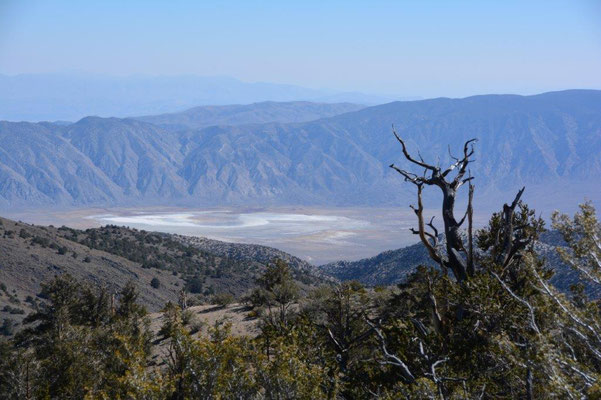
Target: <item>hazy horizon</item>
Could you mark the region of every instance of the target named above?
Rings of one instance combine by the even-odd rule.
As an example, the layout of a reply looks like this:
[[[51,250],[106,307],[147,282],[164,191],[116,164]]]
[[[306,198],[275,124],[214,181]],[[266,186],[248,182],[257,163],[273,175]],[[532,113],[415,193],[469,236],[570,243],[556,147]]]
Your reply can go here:
[[[0,71],[0,77],[11,78],[34,77],[64,77],[82,79],[106,79],[125,80],[148,79],[195,79],[235,81],[247,84],[257,84],[278,85],[306,89],[331,95],[353,93],[383,98],[381,100],[398,101],[413,101],[440,98],[460,99],[470,97],[484,95],[511,95],[528,96],[552,92],[570,90],[601,90],[601,84],[588,86],[567,86],[536,89],[484,91],[476,90],[459,94],[441,94],[421,95],[417,93],[400,93],[354,89],[350,88],[344,89],[338,89],[333,87],[314,85],[307,85],[291,82],[280,82],[265,80],[249,80],[229,75],[208,75],[188,73],[178,74],[161,73],[157,74],[147,73],[125,73],[121,74],[99,73],[82,70],[62,70],[62,71],[6,73]],[[239,104],[243,105],[266,101],[278,101],[276,100],[264,100],[254,102],[226,103],[234,105]],[[300,98],[292,101],[311,101]],[[225,104],[210,104],[214,105],[227,105]],[[375,105],[384,103],[372,103]],[[182,110],[173,110],[177,112]]]
[[[51,3],[6,1],[0,5],[0,73],[11,75],[27,73],[68,73],[75,71],[110,76],[227,76],[246,82],[268,82],[336,92],[359,92],[373,95],[399,97],[457,97],[493,93],[529,94],[576,88],[601,89],[601,23],[601,4],[594,1],[546,1],[489,3],[469,1],[451,4],[441,1],[422,3],[377,1],[367,7],[359,2],[304,2],[300,4],[268,2],[255,3],[236,1],[220,4],[179,1],[176,5],[132,1],[127,3],[108,1],[96,4],[63,0]]]
[[[451,99],[463,99],[476,96],[503,95],[533,96],[546,93],[570,90],[599,90],[594,88],[582,87],[543,91],[473,93],[459,96],[434,96],[430,97],[354,91],[339,91],[327,88],[314,88],[296,85],[267,82],[251,82],[228,76],[205,76],[189,74],[171,75],[165,74],[159,75],[143,74],[115,75],[81,72],[0,74],[0,121],[21,122],[75,122],[89,116],[126,118],[176,113],[186,111],[196,107],[213,106],[250,105],[268,102],[280,103],[299,102],[324,103],[349,103],[369,107],[399,101],[415,101],[444,98]]]

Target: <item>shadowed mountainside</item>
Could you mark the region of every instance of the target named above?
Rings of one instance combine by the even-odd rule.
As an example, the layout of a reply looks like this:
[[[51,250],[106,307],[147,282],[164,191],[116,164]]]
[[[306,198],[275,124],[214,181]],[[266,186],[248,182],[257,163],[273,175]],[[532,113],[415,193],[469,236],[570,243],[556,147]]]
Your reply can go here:
[[[356,280],[366,285],[373,286],[386,286],[400,283],[420,265],[434,267],[438,266],[431,260],[425,247],[420,242],[403,248],[383,252],[373,257],[355,261],[338,261],[319,266],[323,273],[341,281]],[[556,271],[551,281],[557,288],[564,292],[568,292],[571,285],[582,281],[576,272],[562,262],[556,251],[556,247],[565,245],[558,231],[548,231],[543,234],[535,246],[538,253],[545,261],[547,266]],[[596,297],[601,295],[597,288],[589,285],[587,288],[590,294]]]

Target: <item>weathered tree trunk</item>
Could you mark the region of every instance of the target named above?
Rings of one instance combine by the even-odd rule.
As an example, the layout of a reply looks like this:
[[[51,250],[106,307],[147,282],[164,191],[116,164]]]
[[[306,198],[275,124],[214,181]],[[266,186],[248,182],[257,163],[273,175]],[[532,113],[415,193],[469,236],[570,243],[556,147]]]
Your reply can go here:
[[[438,263],[444,271],[451,270],[456,280],[461,283],[474,273],[473,263],[472,234],[472,201],[474,188],[471,183],[472,177],[463,178],[474,152],[472,144],[476,139],[468,140],[464,145],[462,159],[451,156],[456,162],[443,171],[440,167],[426,163],[420,156],[420,160],[414,159],[409,153],[404,142],[393,130],[395,136],[401,145],[403,153],[406,159],[424,169],[424,173],[419,175],[397,168],[394,164],[390,166],[402,175],[405,179],[418,187],[418,208],[414,207],[419,223],[418,230],[413,230],[420,238],[428,250],[432,259]],[[440,253],[437,248],[438,242],[438,232],[433,224],[433,218],[427,225],[433,232],[427,232],[425,228],[421,195],[423,185],[440,187],[443,195],[442,214],[446,244],[446,255]],[[469,181],[469,197],[467,210],[463,218],[458,221],[455,216],[455,201],[458,189]],[[465,220],[468,216],[468,247],[464,245],[460,230]],[[457,168],[456,176],[451,180],[447,180],[447,176]]]
[[[526,399],[529,400],[533,400],[533,380],[532,371],[530,366],[527,367],[526,378]]]

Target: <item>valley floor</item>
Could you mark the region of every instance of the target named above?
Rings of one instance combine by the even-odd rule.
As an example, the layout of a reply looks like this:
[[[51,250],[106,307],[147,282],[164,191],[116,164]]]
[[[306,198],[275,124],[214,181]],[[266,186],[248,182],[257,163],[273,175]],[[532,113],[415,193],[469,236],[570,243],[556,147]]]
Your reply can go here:
[[[81,229],[110,224],[154,231],[204,237],[230,242],[260,244],[283,250],[315,265],[341,260],[356,260],[373,256],[383,251],[402,247],[415,243],[417,238],[408,230],[415,224],[413,212],[408,208],[319,208],[305,207],[188,209],[187,208],[95,208],[50,212],[43,210],[18,213],[4,212],[4,216],[16,220],[42,225],[67,226]]]

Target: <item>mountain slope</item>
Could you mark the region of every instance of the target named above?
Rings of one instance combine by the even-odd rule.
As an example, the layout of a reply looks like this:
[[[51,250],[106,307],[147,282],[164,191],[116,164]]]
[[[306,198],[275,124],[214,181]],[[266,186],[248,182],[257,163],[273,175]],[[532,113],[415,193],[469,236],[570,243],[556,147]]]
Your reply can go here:
[[[339,261],[326,264],[319,267],[323,273],[339,280],[357,280],[367,285],[374,286],[382,286],[400,283],[420,265],[436,267],[435,263],[431,260],[425,247],[420,242],[407,247],[383,252],[373,257],[355,261]],[[565,292],[569,291],[571,285],[582,281],[577,273],[562,262],[556,251],[556,247],[565,245],[558,231],[549,231],[542,234],[535,247],[538,253],[546,262],[548,266],[554,269],[555,273],[551,281],[557,288]],[[588,293],[596,297],[601,296],[600,287],[587,286]]]
[[[56,275],[69,274],[80,280],[105,287],[112,293],[118,292],[130,280],[140,289],[140,302],[153,311],[160,310],[167,301],[177,301],[177,294],[184,284],[182,279],[167,272],[154,269],[143,269],[139,264],[119,256],[85,246],[62,237],[57,228],[35,226],[0,218],[0,287],[5,288],[0,295],[0,315],[0,319],[4,317],[23,316],[6,310],[6,306],[27,311],[32,309],[37,300],[37,295],[40,291],[40,284],[51,279]],[[150,282],[155,277],[160,280],[161,286],[155,289],[150,286]]]
[[[280,259],[286,262],[294,271],[298,271],[296,276],[299,281],[304,281],[309,284],[314,277],[319,277],[327,280],[328,276],[323,274],[320,269],[297,257],[275,248],[261,245],[225,242],[196,236],[170,235],[173,239],[182,243],[187,246],[191,246],[220,257],[225,257],[243,262],[256,262],[264,264],[268,264],[275,259]]]
[[[341,281],[356,280],[366,285],[373,286],[383,286],[396,284],[401,282],[420,265],[430,266],[434,267],[435,265],[429,257],[426,248],[420,243],[402,248],[383,252],[373,257],[363,259],[355,261],[338,261],[326,264],[319,267],[324,273]]]
[[[394,205],[414,200],[414,190],[387,166],[392,162],[419,173],[401,157],[399,146],[390,132],[392,123],[407,142],[411,152],[421,151],[424,158],[449,163],[448,144],[455,153],[468,138],[477,137],[476,160],[469,168],[476,179],[476,202],[492,209],[523,185],[528,186],[528,201],[542,211],[574,205],[585,197],[597,201],[601,199],[601,187],[596,180],[601,168],[601,91],[576,90],[531,96],[497,95],[391,103],[305,123],[274,123],[210,127],[199,130],[170,131],[149,123],[127,119],[86,118],[75,124],[64,126],[53,124],[1,123],[0,128],[0,204],[3,208],[44,204],[67,205],[180,205],[184,206],[301,204],[310,205]]]
[[[123,227],[109,226],[82,231],[65,227],[56,228],[32,225],[0,218],[0,322],[6,317],[19,322],[26,313],[34,309],[39,300],[40,285],[57,275],[69,274],[82,281],[106,288],[111,293],[117,293],[131,280],[140,291],[140,302],[151,311],[159,311],[167,301],[177,302],[182,288],[192,295],[200,297],[206,301],[215,293],[229,293],[236,296],[244,294],[255,286],[255,279],[265,270],[265,265],[277,258],[286,259],[292,270],[292,275],[302,289],[332,280],[321,276],[316,268],[284,252],[263,246],[243,245],[207,240],[208,245],[202,245],[202,238],[189,238],[182,236],[142,231]],[[159,279],[158,288],[151,285],[153,278]]]
[[[214,125],[237,125],[278,122],[285,123],[295,123],[316,120],[362,109],[365,106],[349,103],[335,103],[331,104],[306,102],[296,101],[298,102],[264,102],[245,105],[203,106],[192,108],[183,112],[136,117],[134,119],[155,124],[164,128],[178,130],[205,128]]]
[[[116,184],[124,197],[139,198],[176,197],[185,191],[186,185],[177,172],[182,165],[183,157],[177,146],[177,137],[172,135],[153,125],[128,119],[104,119],[96,117],[87,117],[64,129],[62,135],[77,151],[84,155],[112,182]]]
[[[477,194],[495,200],[526,184],[536,200],[543,200],[552,192],[557,204],[536,204],[547,209],[560,206],[563,200],[573,201],[573,195],[601,199],[601,189],[591,178],[601,170],[601,161],[595,155],[601,152],[601,91],[566,91],[533,96],[479,96],[463,99],[441,99],[392,103],[303,124],[272,124],[231,127],[209,128],[190,136],[190,148],[182,174],[190,184],[190,191],[204,197],[217,196],[221,201],[232,202],[261,198],[265,202],[290,202],[328,204],[396,204],[413,199],[412,190],[387,166],[392,162],[411,169],[401,156],[399,147],[389,130],[393,123],[414,152],[419,149],[425,158],[449,163],[448,144],[457,152],[464,141],[472,137],[478,137],[476,161],[471,167],[472,174],[476,176]]]
[[[9,205],[28,204],[33,205],[59,203],[98,203],[114,201],[121,195],[117,185],[85,155],[72,146],[55,127],[43,124],[18,123],[0,122],[0,140],[2,144],[0,148],[0,204]]]

